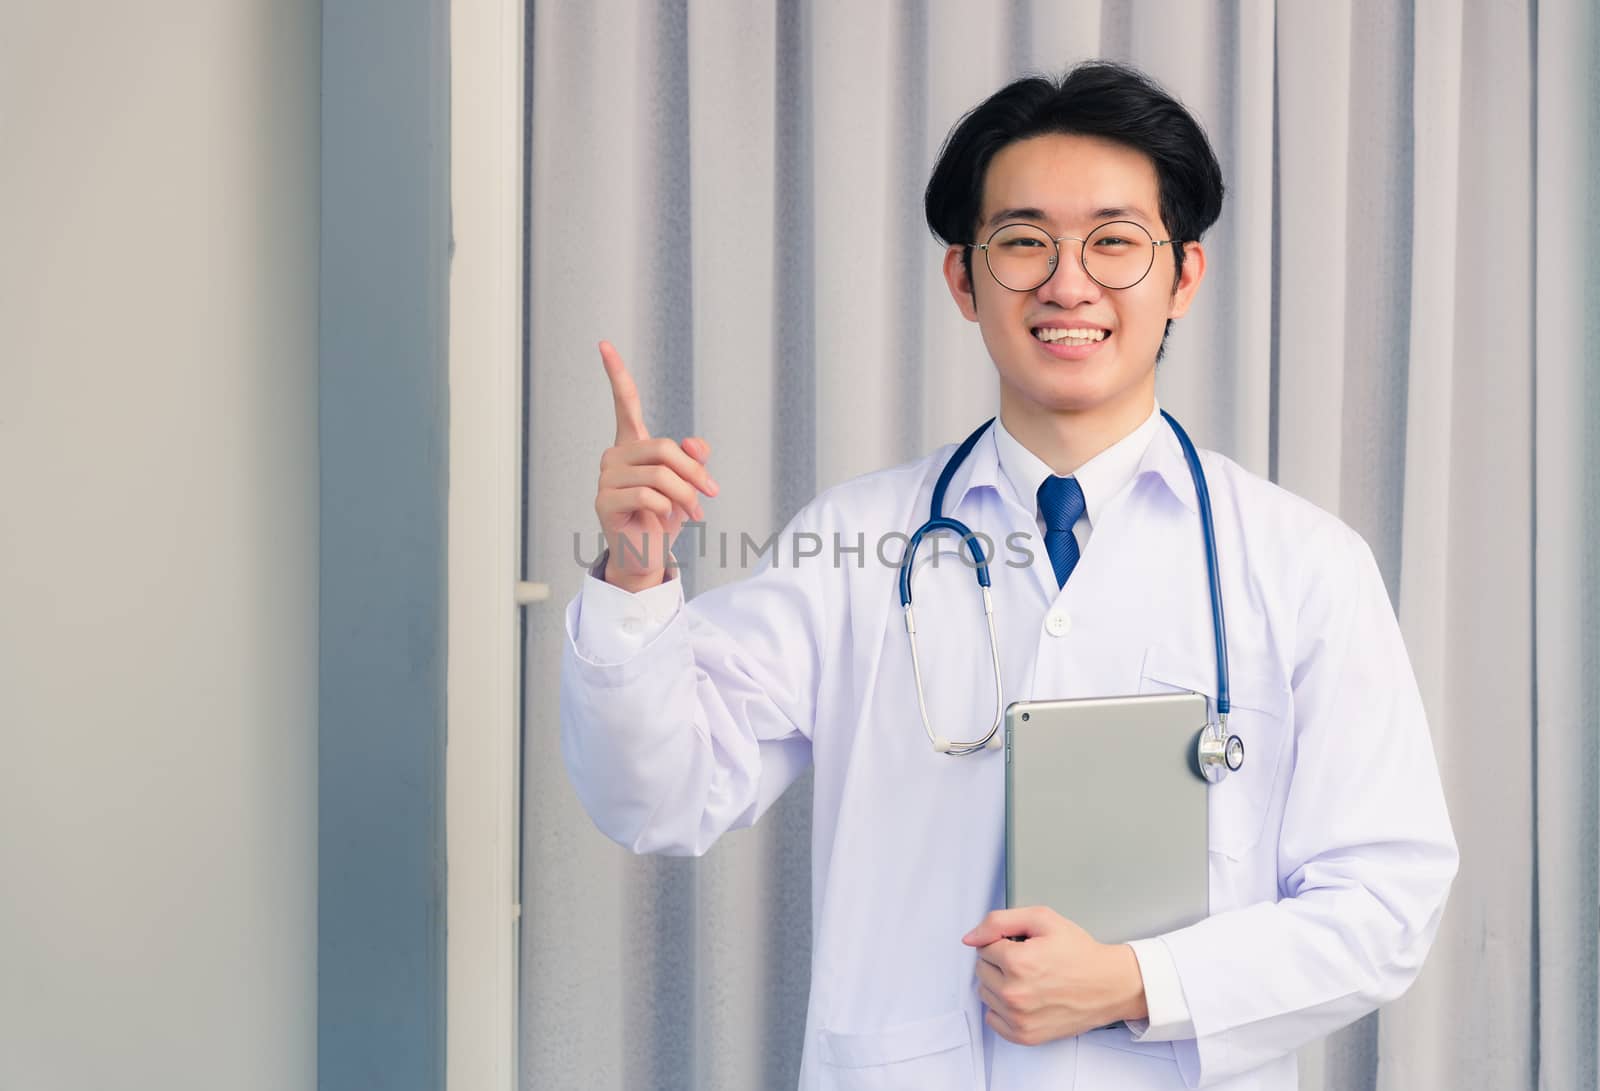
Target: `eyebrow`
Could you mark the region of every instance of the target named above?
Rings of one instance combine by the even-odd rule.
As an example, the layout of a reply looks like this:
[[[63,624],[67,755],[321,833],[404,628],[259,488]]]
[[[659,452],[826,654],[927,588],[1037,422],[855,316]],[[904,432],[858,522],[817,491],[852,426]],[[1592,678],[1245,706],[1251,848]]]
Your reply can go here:
[[[1041,222],[1046,219],[1045,215],[1041,210],[1034,208],[1008,208],[996,212],[987,222],[985,226],[995,226],[1005,221],[1012,220],[1027,220]]]
[[[1042,223],[1048,218],[1043,211],[1037,208],[1022,207],[1003,209],[995,213],[987,222],[985,226],[996,226],[1003,222],[1019,220],[1030,221]],[[1138,208],[1117,206],[1100,208],[1094,211],[1089,218],[1099,222],[1127,218],[1151,221],[1151,217]]]

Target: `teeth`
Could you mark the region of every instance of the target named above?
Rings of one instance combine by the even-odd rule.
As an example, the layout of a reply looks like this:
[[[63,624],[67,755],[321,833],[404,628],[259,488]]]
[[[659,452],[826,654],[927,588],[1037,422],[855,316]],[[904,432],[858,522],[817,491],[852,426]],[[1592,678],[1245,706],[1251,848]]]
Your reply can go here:
[[[1081,344],[1098,342],[1104,339],[1107,334],[1106,330],[1044,328],[1034,330],[1035,338],[1047,343],[1068,343]]]

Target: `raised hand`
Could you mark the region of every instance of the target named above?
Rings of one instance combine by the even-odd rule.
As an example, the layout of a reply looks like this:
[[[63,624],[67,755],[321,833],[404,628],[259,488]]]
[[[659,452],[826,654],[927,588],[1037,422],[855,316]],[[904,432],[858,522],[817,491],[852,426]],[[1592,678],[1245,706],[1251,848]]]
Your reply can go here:
[[[616,442],[602,454],[595,510],[610,551],[604,580],[631,592],[660,584],[673,565],[670,550],[685,521],[705,518],[698,495],[715,496],[720,490],[704,466],[710,454],[709,443],[696,436],[677,442],[667,438],[652,438],[645,426],[636,384],[614,346],[601,340],[599,350],[613,395],[616,420]]]

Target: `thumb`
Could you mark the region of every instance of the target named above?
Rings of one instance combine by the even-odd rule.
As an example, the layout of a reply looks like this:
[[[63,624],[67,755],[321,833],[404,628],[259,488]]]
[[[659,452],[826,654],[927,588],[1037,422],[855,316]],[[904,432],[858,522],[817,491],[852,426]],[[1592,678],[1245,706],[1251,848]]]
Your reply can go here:
[[[962,942],[971,947],[983,947],[1007,937],[1028,937],[1043,934],[1048,926],[1049,909],[1043,907],[1026,907],[991,911],[980,924],[963,937]]]

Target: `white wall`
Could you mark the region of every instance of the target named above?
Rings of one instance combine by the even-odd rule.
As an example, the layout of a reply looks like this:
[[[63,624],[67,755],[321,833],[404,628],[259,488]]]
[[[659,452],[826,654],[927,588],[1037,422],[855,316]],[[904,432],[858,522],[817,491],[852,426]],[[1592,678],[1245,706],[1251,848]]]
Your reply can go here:
[[[0,1089],[306,1089],[316,1083],[317,364],[320,6],[303,0],[101,4],[5,2],[0,47]]]

